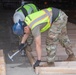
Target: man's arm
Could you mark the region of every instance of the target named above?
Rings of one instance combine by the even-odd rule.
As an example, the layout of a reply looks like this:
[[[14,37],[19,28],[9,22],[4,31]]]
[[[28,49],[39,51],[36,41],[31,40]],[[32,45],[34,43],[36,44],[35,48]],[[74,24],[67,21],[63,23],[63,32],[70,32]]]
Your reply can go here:
[[[22,38],[21,43],[25,43],[29,35],[30,34],[24,34]]]
[[[42,51],[41,46],[41,36],[40,35],[36,37],[35,38],[36,48],[37,56],[37,60],[33,66],[34,70],[35,68],[35,67],[39,66],[39,65],[41,61],[41,51],[42,53],[41,49]]]
[[[21,50],[24,48],[27,43],[25,43],[29,35],[30,34],[24,34],[21,39],[21,41],[19,45],[18,49]]]
[[[36,37],[35,38],[36,47],[37,55],[37,60],[41,60],[41,51],[42,53],[41,44],[41,36],[40,35]]]

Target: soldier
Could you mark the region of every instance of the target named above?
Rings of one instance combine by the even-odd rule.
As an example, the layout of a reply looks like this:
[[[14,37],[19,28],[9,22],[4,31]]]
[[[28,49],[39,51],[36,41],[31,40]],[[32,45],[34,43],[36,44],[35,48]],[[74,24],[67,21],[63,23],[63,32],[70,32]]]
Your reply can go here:
[[[37,56],[37,60],[34,65],[34,68],[38,66],[39,66],[39,65],[41,61],[42,48],[41,47],[41,33],[46,31],[47,30],[48,30],[46,42],[47,59],[47,64],[52,66],[53,64],[54,66],[54,63],[56,55],[56,50],[57,42],[59,41],[62,46],[64,47],[66,52],[68,56],[67,60],[76,60],[75,57],[74,53],[73,53],[71,44],[67,34],[67,27],[66,29],[67,20],[68,16],[61,10],[56,8],[50,7],[45,9],[44,9],[34,13],[27,16],[26,17],[24,23],[25,24],[18,25],[18,24],[13,26],[13,32],[16,34],[20,34],[21,32],[22,36],[24,33],[25,38],[22,39],[22,43],[25,43],[26,40],[31,32],[32,32],[32,34],[34,37],[36,46]],[[17,28],[20,27],[20,29]]]
[[[39,10],[36,6],[37,5],[35,5],[31,3],[27,4],[24,4],[17,9],[16,10],[13,16],[13,18],[14,24],[18,23],[20,21],[24,21],[25,17],[29,14],[36,12]],[[24,44],[20,43],[19,47],[19,51],[22,47],[23,45],[24,47]],[[25,52],[26,51],[22,50],[21,55],[25,55],[24,51]],[[23,37],[24,39],[24,35],[18,37],[20,37],[19,41],[20,39],[21,41]],[[29,39],[33,39],[32,35],[30,35]],[[31,40],[29,40],[29,43],[31,43]]]

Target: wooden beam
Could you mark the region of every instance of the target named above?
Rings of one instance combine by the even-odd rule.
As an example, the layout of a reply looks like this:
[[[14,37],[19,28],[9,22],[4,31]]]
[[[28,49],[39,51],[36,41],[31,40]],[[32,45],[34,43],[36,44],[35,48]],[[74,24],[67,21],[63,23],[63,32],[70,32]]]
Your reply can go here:
[[[3,50],[0,50],[0,75],[6,75],[6,73],[5,62],[4,57]]]
[[[26,53],[31,65],[33,66],[34,62],[34,58],[31,53],[32,52],[29,52],[26,48]]]
[[[36,74],[42,75],[46,74],[44,75],[53,74],[76,74],[76,68],[72,68],[62,67],[36,67],[36,72],[35,70]]]
[[[53,74],[76,74],[76,62],[74,61],[66,61],[64,62],[55,62],[55,66],[43,67],[36,67],[35,71],[36,73],[37,74],[42,75],[46,74],[44,75]],[[42,65],[45,63],[47,62],[43,62]]]

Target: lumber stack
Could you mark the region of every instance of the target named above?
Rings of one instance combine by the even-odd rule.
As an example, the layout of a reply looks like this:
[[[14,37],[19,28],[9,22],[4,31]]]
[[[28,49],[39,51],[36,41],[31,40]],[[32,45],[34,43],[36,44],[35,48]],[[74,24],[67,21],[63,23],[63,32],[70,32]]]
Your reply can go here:
[[[0,50],[0,75],[6,75],[5,63],[4,57],[3,50]]]
[[[57,49],[56,57],[55,62],[55,66],[51,67],[36,67],[35,72],[37,73],[35,74],[44,75],[59,74],[76,74],[76,61],[63,61],[66,60],[68,56],[67,55],[64,48],[60,46],[62,45],[58,44]],[[76,56],[76,25],[71,23],[68,23],[67,25],[69,38],[70,38],[73,48],[73,50]],[[42,63],[41,61],[42,65],[41,63],[42,66],[44,62],[45,64],[47,60],[46,59],[47,54],[46,50],[45,46],[46,48],[45,41],[47,34],[47,32],[46,32],[42,34]],[[37,56],[35,48],[35,44],[34,41],[32,45],[31,48],[32,46],[32,51],[31,52],[27,50],[27,52],[26,52],[29,59],[31,63],[32,66],[37,59]]]

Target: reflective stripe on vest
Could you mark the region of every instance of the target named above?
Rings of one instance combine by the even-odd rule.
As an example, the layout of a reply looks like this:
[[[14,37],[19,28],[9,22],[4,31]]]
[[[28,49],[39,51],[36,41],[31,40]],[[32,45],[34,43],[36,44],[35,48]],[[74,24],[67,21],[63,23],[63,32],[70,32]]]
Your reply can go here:
[[[30,15],[27,16],[27,18],[25,20],[27,24],[30,26],[31,30],[36,27],[36,26],[39,25],[40,23],[43,23],[45,21],[48,23],[40,30],[40,32],[43,32],[46,31],[50,27],[50,24],[51,24],[51,17],[52,17],[51,11],[52,9],[51,8],[48,8],[48,9],[44,9],[43,12],[40,12],[41,16],[39,16],[36,19],[34,19],[36,15],[36,14],[32,16]],[[32,22],[31,22],[31,19],[33,18]],[[28,20],[28,23],[27,22],[26,20]],[[40,15],[38,14],[38,15]],[[34,18],[33,17],[34,16]],[[30,16],[31,16],[31,17]]]
[[[48,17],[49,20],[50,18],[50,22],[49,22],[39,31],[42,32],[43,32],[49,29],[51,25],[52,19],[51,20],[52,16],[52,15],[51,11],[49,11],[46,9],[43,10],[46,12],[46,13]]]

